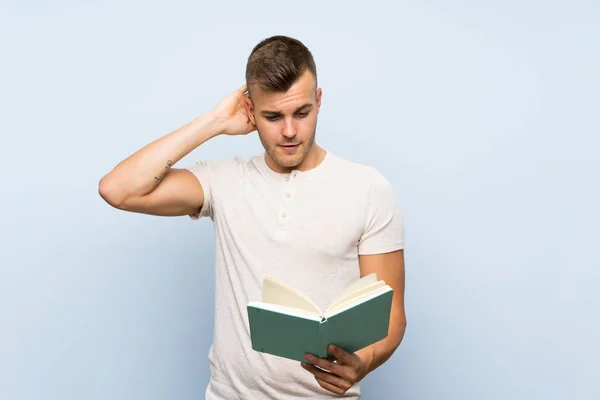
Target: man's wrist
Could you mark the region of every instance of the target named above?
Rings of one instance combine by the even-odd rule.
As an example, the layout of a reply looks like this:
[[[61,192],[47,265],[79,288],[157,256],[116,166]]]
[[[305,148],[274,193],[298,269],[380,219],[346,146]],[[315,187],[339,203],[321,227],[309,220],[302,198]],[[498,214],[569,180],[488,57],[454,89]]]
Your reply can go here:
[[[207,139],[213,138],[222,134],[223,132],[223,126],[220,120],[218,119],[213,109],[203,114],[196,119],[201,120],[206,129],[209,134]]]
[[[374,356],[374,349],[372,345],[357,351],[356,353],[361,361],[364,369],[360,379],[364,378],[370,371],[371,373],[371,368],[373,364]]]
[[[211,127],[211,132],[214,134],[211,136],[215,137],[221,135],[223,132],[223,125],[222,123],[217,116],[217,115],[214,109],[206,113],[205,115],[207,118]]]

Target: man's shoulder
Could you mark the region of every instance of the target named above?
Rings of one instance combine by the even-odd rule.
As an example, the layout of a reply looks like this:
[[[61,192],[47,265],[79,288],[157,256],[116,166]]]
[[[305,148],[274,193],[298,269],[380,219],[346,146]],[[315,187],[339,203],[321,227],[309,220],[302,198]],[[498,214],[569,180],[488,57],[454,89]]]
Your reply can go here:
[[[379,170],[375,166],[368,164],[352,160],[336,154],[331,154],[332,163],[335,167],[336,172],[351,179],[355,182],[359,180],[363,181],[368,184],[381,183],[387,180]]]

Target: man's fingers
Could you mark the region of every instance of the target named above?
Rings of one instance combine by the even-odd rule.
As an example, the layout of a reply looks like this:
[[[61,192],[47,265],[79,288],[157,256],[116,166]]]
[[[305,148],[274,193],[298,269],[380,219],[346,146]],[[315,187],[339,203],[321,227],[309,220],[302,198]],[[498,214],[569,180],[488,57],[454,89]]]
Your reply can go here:
[[[318,378],[316,378],[317,381],[320,386],[324,389],[332,392],[336,394],[341,395],[345,394],[346,390],[342,389]]]
[[[243,94],[243,96],[249,98],[249,91],[247,85],[248,84],[244,84],[237,90]]]
[[[313,374],[321,386],[326,389],[334,392],[340,394],[342,394],[352,387],[352,383],[347,381],[332,373],[323,370],[313,365],[305,363],[302,363],[303,368],[304,368],[309,372]]]
[[[342,366],[331,361],[327,359],[321,358],[316,357],[310,354],[307,358],[308,361],[322,369],[329,371],[336,375],[341,376],[343,375],[343,368]]]
[[[343,365],[351,366],[355,366],[357,362],[360,362],[360,360],[352,354],[348,353],[342,349],[334,345],[329,345],[328,351],[333,354],[337,361]]]

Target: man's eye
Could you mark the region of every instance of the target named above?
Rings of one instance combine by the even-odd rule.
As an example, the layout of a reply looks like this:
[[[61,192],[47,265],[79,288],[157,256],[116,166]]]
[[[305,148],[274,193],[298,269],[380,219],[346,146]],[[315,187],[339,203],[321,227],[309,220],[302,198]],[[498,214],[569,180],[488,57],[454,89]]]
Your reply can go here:
[[[273,122],[278,120],[282,117],[280,116],[266,116],[265,118],[269,121]],[[309,112],[305,112],[301,113],[297,113],[296,116],[300,118],[304,118],[308,116],[309,114]]]

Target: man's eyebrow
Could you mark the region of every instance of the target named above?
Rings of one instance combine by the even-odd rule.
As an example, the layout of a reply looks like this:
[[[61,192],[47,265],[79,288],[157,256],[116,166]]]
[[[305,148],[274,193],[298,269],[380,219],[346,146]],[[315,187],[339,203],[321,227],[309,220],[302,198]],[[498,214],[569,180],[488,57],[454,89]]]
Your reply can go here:
[[[279,110],[264,110],[260,112],[263,115],[280,115],[283,113]],[[311,107],[311,109],[313,105],[311,103],[307,103],[297,108],[295,112],[298,112],[306,108]]]

